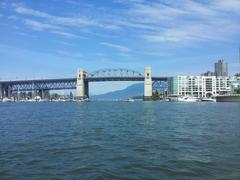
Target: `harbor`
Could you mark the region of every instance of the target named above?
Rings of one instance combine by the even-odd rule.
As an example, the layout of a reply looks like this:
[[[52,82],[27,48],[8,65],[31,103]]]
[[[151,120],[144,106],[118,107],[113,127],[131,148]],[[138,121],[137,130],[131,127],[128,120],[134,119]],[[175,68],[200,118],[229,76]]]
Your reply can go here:
[[[198,102],[202,101],[207,102],[239,102],[240,86],[240,74],[235,74],[234,76],[230,76],[228,70],[228,64],[223,60],[218,60],[214,65],[214,72],[208,71],[200,75],[185,75],[169,76],[155,76],[152,71],[152,66],[145,67],[143,73],[131,69],[119,68],[110,68],[102,69],[91,72],[86,71],[82,68],[78,68],[75,78],[43,79],[22,80],[6,81],[0,81],[0,102],[27,102],[52,101],[56,102],[73,101],[85,101],[91,99],[89,92],[90,88],[89,84],[96,82],[126,82],[130,81],[135,82],[143,82],[143,94],[140,94],[140,99],[147,101],[154,101],[159,100],[185,102]],[[74,90],[74,95],[72,92],[67,96],[51,93],[60,90]]]
[[[85,0],[0,0],[0,151],[0,180],[69,180],[217,180],[240,180],[240,24],[240,0]]]
[[[0,102],[1,103],[21,103],[48,102],[82,102],[99,101],[103,101],[122,102],[133,102],[138,101],[136,102],[143,101],[145,100],[143,99],[135,99],[131,98],[123,99],[103,100],[105,99],[99,100],[83,99],[79,99],[75,98],[71,99],[67,98],[51,99],[41,99],[41,97],[39,96],[33,99],[26,99],[16,100],[7,98],[3,98]],[[240,95],[224,95],[220,96],[217,96],[213,98],[200,98],[185,96],[187,97],[167,97],[154,101],[165,102],[184,102],[188,103],[201,102],[240,102]]]

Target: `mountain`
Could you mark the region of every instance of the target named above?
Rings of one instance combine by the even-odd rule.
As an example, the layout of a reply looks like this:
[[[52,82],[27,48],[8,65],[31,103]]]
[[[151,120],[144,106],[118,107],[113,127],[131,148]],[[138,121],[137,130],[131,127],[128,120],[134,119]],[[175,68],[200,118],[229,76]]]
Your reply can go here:
[[[93,100],[109,100],[118,99],[123,100],[128,98],[129,97],[138,97],[136,96],[142,97],[144,93],[144,85],[143,83],[139,83],[130,86],[122,90],[119,90],[103,94],[99,95],[94,95],[90,97]]]

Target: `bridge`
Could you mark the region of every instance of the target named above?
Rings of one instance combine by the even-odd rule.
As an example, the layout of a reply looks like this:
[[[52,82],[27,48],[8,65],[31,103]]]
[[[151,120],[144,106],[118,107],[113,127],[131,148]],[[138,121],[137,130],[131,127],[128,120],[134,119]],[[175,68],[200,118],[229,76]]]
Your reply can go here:
[[[152,87],[159,82],[165,81],[166,82],[168,78],[166,77],[156,77],[152,76],[152,72],[151,67],[146,67],[144,71],[144,75],[138,72],[133,70],[120,68],[116,69],[102,69],[89,73],[88,73],[83,69],[79,68],[77,72],[77,78],[70,78],[48,79],[42,79],[24,80],[4,81],[0,81],[0,98],[8,97],[9,99],[12,95],[12,93],[17,92],[35,91],[42,92],[52,90],[76,89],[76,97],[79,99],[89,98],[89,82],[95,82],[118,81],[144,81],[144,98],[147,99],[151,98],[152,94]]]

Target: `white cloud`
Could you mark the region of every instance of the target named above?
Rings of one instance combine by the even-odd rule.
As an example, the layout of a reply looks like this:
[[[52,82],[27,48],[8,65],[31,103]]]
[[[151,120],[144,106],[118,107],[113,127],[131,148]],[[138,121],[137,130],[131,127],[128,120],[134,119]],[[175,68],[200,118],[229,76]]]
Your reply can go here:
[[[81,58],[84,56],[80,53],[76,52],[72,52],[61,50],[59,50],[55,52],[59,55],[68,57],[73,58],[78,58],[76,59]]]
[[[100,44],[106,46],[117,49],[118,50],[122,52],[129,52],[132,50],[128,48],[128,47],[120,45],[109,43],[105,42],[101,42]]]
[[[121,3],[125,3],[123,4],[130,3],[142,3],[146,0],[114,0],[114,2]]]
[[[33,9],[15,5],[15,11],[20,14],[32,16],[36,17],[41,18],[46,21],[47,21],[47,23],[60,26],[95,26],[107,29],[115,30],[121,28],[116,25],[112,24],[107,24],[101,23],[91,18],[83,17],[66,17],[51,15],[51,14],[40,11],[35,10]]]
[[[41,31],[49,29],[60,29],[58,28],[60,27],[49,24],[43,23],[36,21],[27,19],[23,21],[25,22],[25,24],[34,30]]]
[[[141,36],[145,39],[149,41],[156,42],[164,42],[183,43],[195,41],[218,40],[224,40],[224,36],[221,36],[221,34],[228,33],[224,31],[227,29],[222,28],[221,30],[215,31],[214,30],[214,26],[212,25],[203,24],[199,23],[194,23],[192,24],[184,25],[177,28],[167,28],[162,30],[158,33],[155,33]]]
[[[160,51],[162,52],[158,51],[159,52],[154,51],[148,51],[142,53],[145,55],[152,56],[165,57],[173,55],[171,53],[167,53],[165,49],[164,51]]]
[[[37,38],[37,36],[30,34],[22,32],[18,32],[17,34],[19,34],[19,35],[28,37],[33,38]]]
[[[240,0],[214,0],[206,2],[199,2],[191,0],[184,0],[172,1],[164,0],[152,2],[141,0],[132,0],[128,1],[124,0],[117,0],[113,1],[123,3],[126,8],[119,10],[109,11],[105,9],[103,10],[97,7],[91,6],[91,8],[95,8],[97,12],[94,12],[94,9],[88,9],[92,14],[85,16],[77,16],[66,17],[53,15],[48,13],[24,7],[23,5],[14,5],[16,13],[36,17],[42,21],[25,21],[26,24],[33,29],[38,30],[51,30],[51,33],[57,34],[69,38],[74,38],[75,34],[67,32],[69,27],[80,27],[84,26],[86,31],[97,34],[97,32],[92,32],[88,26],[92,26],[112,30],[117,30],[134,33],[129,34],[129,38],[134,37],[140,37],[148,42],[175,43],[189,43],[190,45],[199,41],[206,41],[210,40],[223,41],[231,39],[234,35],[239,34],[240,24],[239,26]],[[130,52],[129,48],[120,45],[107,43],[101,45],[103,45],[111,47],[123,52]],[[105,32],[99,33],[102,36],[112,35]],[[63,30],[59,31],[60,26]]]
[[[82,37],[72,33],[66,32],[60,29],[62,29],[62,28],[58,26],[50,24],[42,23],[38,21],[26,19],[25,21],[24,19],[25,24],[31,28],[32,29],[37,31],[41,31],[48,30],[50,33],[62,36],[68,38],[84,38],[86,37]]]
[[[206,4],[190,0],[181,0],[177,1],[165,1],[165,2],[133,4],[129,11],[130,19],[122,21],[122,25],[136,28],[136,35],[142,37],[146,40],[152,42],[164,42],[181,44],[182,43],[190,43],[198,41],[219,40],[219,41],[228,40],[232,36],[239,34],[239,16],[233,14],[239,13],[240,11],[239,1],[235,0],[231,0],[231,2],[220,0],[218,4],[217,1],[212,1]],[[223,9],[225,5],[226,9]],[[231,14],[228,12],[231,11]]]
[[[162,20],[169,20],[179,16],[181,16],[185,14],[185,11],[184,11],[180,9],[164,5],[160,3],[153,3],[149,4],[136,4],[132,7],[134,8],[129,11],[134,14],[140,19],[137,20],[141,20],[146,23],[154,23],[158,22]]]
[[[78,36],[72,33],[62,31],[58,31],[54,30],[55,31],[50,31],[50,33],[59,35],[63,36],[67,38],[77,38]]]
[[[32,9],[19,6],[18,7],[15,3],[14,6],[16,6],[15,11],[20,14],[30,15],[38,17],[47,18],[51,18],[51,16],[46,13],[45,13],[38,11]]]
[[[238,0],[214,0],[213,3],[214,6],[221,11],[227,11],[233,13],[231,12],[238,14],[240,14],[240,1]]]
[[[67,42],[59,40],[54,41],[57,42],[57,43],[69,46],[74,46],[74,44]]]

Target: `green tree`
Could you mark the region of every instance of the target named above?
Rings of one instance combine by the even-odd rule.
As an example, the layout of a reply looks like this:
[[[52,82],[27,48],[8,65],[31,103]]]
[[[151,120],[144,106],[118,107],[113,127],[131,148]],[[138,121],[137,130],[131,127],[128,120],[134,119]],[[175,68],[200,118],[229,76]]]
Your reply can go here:
[[[235,75],[236,77],[240,77],[240,73],[236,73]]]
[[[73,93],[71,91],[69,96],[71,100],[72,98],[73,100]]]
[[[30,99],[32,98],[33,94],[32,92],[28,92],[27,94],[27,98]]]
[[[239,88],[235,90],[236,94],[240,94],[240,88]]]
[[[154,92],[153,91],[152,100],[155,101],[160,99],[160,95],[157,90]]]
[[[60,95],[56,93],[54,93],[51,95],[51,99],[59,99],[60,97]]]

